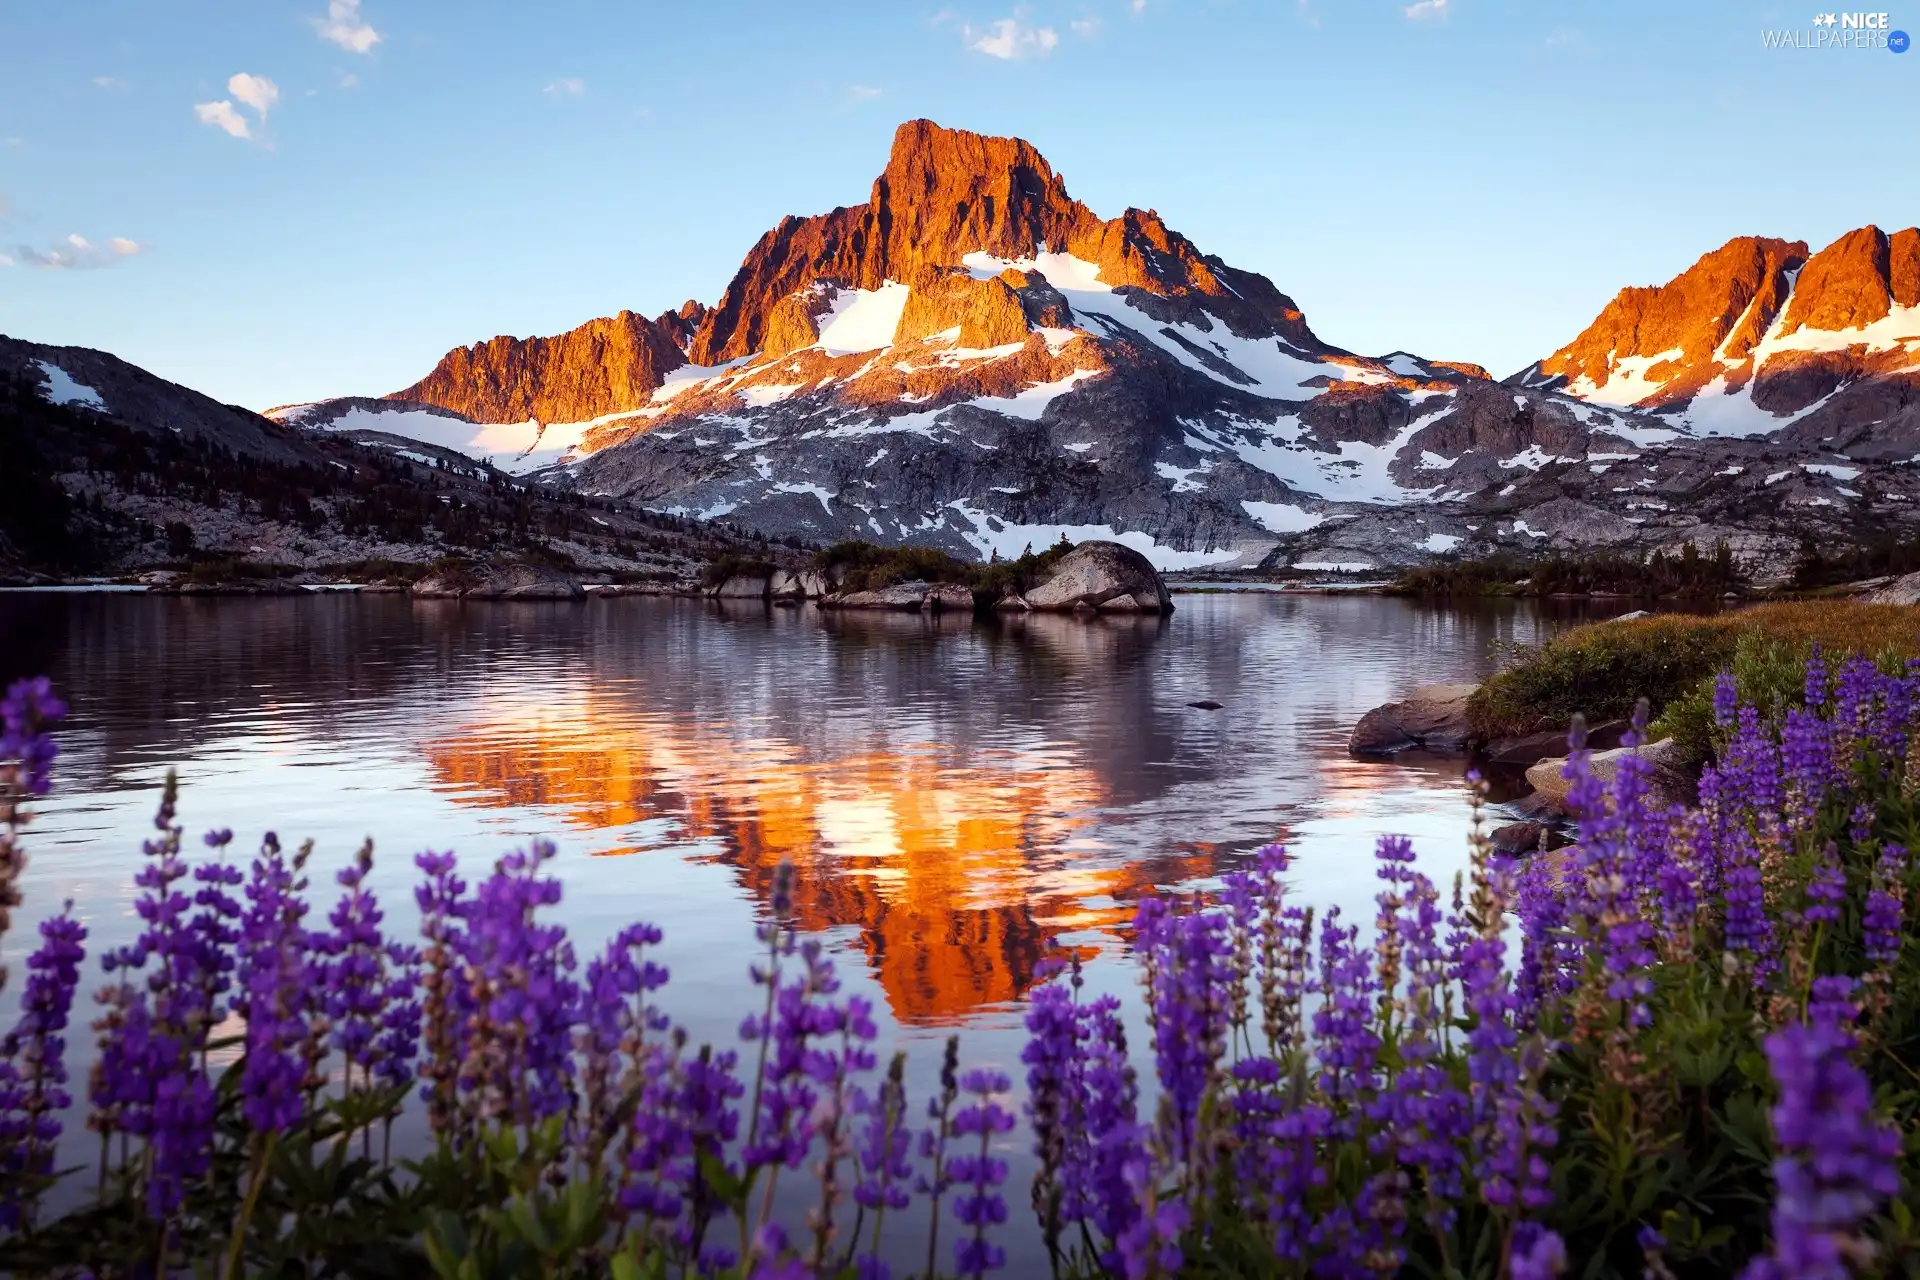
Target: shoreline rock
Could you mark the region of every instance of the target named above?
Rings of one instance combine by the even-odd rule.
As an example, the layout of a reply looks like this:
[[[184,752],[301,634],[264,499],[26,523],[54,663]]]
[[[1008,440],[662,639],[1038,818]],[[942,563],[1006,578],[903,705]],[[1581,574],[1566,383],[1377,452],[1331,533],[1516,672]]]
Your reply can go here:
[[[1140,613],[1171,613],[1175,606],[1163,580],[1144,555],[1130,547],[1111,541],[1083,542],[1054,564],[1046,578],[1021,596],[1028,608],[1040,611],[1076,611]]]
[[[1385,756],[1416,748],[1464,750],[1468,742],[1466,711],[1468,699],[1478,686],[1470,684],[1433,684],[1416,687],[1404,698],[1368,711],[1355,726],[1348,741],[1349,753],[1356,756]]]
[[[1659,804],[1683,803],[1690,799],[1693,786],[1681,763],[1679,746],[1672,738],[1666,738],[1640,747],[1623,747],[1593,752],[1589,759],[1593,775],[1604,784],[1611,784],[1618,773],[1621,761],[1637,754],[1651,765],[1650,790],[1652,799]],[[1526,778],[1543,800],[1563,810],[1570,784],[1563,774],[1566,756],[1541,760],[1526,770]]]
[[[528,564],[507,565],[478,565],[470,568],[450,567],[431,572],[412,585],[411,594],[418,599],[503,600],[584,600],[588,592],[578,579],[554,569]]]

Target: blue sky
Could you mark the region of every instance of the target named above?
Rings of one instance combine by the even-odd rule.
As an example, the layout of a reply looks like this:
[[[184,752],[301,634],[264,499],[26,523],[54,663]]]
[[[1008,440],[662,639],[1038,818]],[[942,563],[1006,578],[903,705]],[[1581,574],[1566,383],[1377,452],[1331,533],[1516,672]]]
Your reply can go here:
[[[1509,372],[1569,340],[1622,285],[1663,281],[1732,235],[1757,232],[1823,244],[1849,228],[1920,221],[1920,173],[1907,132],[1920,113],[1920,52],[1766,50],[1762,29],[1808,30],[1812,11],[1784,4],[1493,0],[843,0],[839,4],[562,0],[510,5],[401,0],[7,0],[0,77],[0,333],[103,348],[219,398],[256,407],[335,394],[383,394],[419,378],[447,348],[501,334],[552,333],[625,307],[653,314],[691,297],[714,301],[753,240],[779,218],[863,201],[897,123],[913,117],[1032,140],[1097,213],[1152,206],[1206,251],[1269,276],[1299,303],[1323,339],[1372,355],[1398,348]],[[1920,2],[1908,0],[1891,25],[1920,31]]]

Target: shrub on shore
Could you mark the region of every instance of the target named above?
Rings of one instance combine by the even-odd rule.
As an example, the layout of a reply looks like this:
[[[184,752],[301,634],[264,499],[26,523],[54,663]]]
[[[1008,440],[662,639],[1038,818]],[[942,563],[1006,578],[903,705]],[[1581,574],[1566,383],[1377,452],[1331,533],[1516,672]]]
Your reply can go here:
[[[1804,668],[1798,693],[1770,713],[1741,704],[1731,675],[1716,682],[1713,715],[1726,747],[1701,782],[1699,808],[1656,806],[1637,758],[1602,787],[1578,750],[1568,764],[1579,852],[1516,865],[1475,836],[1471,874],[1446,891],[1421,872],[1405,839],[1380,841],[1373,930],[1293,902],[1278,846],[1223,879],[1212,906],[1146,899],[1135,922],[1150,1041],[1132,1053],[1117,996],[1087,996],[1077,967],[1057,967],[1028,1003],[1024,1109],[1039,1166],[1029,1195],[1054,1274],[1077,1277],[1491,1277],[1740,1275],[1745,1280],[1910,1274],[1920,1262],[1920,1155],[1901,1140],[1920,1117],[1920,964],[1906,939],[1920,902],[1915,746],[1920,680],[1856,661]],[[87,1204],[55,1217],[44,1210],[61,1126],[72,1123],[65,1048],[88,933],[70,909],[42,923],[14,1027],[0,1044],[0,1242],[13,1275],[368,1275],[779,1278],[980,1275],[1003,1268],[1012,1080],[993,1070],[962,1070],[951,1040],[931,1099],[908,1098],[900,1058],[879,1069],[871,1007],[840,992],[832,961],[792,925],[793,870],[775,876],[738,1047],[693,1046],[668,1017],[658,928],[635,923],[583,966],[562,923],[549,846],[509,855],[471,886],[450,853],[421,853],[417,941],[386,931],[361,850],[324,917],[297,852],[268,835],[244,871],[219,830],[189,859],[170,782],[136,882],[139,939],[104,956],[98,1057],[84,1089],[102,1154]],[[38,680],[15,685],[0,708],[0,929],[18,897],[26,803],[47,791],[59,703]],[[386,1140],[403,1106],[424,1111],[433,1149],[396,1163]],[[916,1200],[932,1225],[925,1241],[887,1235]],[[802,1219],[777,1213],[782,1177],[812,1204]]]
[[[1674,733],[1695,763],[1705,759],[1714,675],[1731,666],[1740,677],[1742,697],[1763,698],[1787,678],[1777,673],[1802,663],[1817,647],[1832,655],[1860,653],[1894,665],[1920,652],[1920,613],[1908,608],[1822,601],[1772,603],[1711,615],[1667,615],[1586,625],[1564,631],[1541,645],[1519,650],[1502,670],[1482,684],[1468,703],[1469,731],[1482,741],[1566,726],[1573,714],[1585,714],[1592,722],[1626,718],[1637,698],[1646,697],[1661,720],[1655,730]]]
[[[1672,555],[1659,551],[1643,556],[1597,551],[1579,555],[1555,554],[1538,557],[1499,555],[1480,560],[1433,564],[1407,571],[1395,582],[1391,594],[1438,598],[1492,596],[1620,595],[1640,598],[1709,597],[1743,589],[1747,582],[1724,541],[1705,554],[1690,541]]]
[[[1038,553],[1029,548],[1011,561],[995,558],[984,564],[963,561],[942,550],[922,547],[882,547],[862,541],[842,541],[817,552],[812,563],[816,569],[836,574],[845,590],[880,590],[899,583],[918,581],[966,585],[988,601],[1008,591],[1023,591],[1039,583],[1046,570],[1071,551],[1075,545],[1063,536],[1055,545]]]

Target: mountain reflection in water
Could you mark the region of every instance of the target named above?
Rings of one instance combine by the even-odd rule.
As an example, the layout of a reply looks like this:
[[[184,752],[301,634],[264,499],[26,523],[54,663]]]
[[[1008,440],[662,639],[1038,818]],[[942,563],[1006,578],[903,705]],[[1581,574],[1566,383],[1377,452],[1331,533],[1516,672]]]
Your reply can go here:
[[[100,949],[128,938],[128,882],[163,770],[181,767],[188,822],[317,839],[315,884],[324,886],[366,833],[380,840],[376,879],[395,920],[405,922],[413,850],[456,847],[472,873],[510,845],[541,835],[558,841],[567,916],[585,952],[634,917],[660,922],[693,1033],[724,1039],[737,1016],[751,920],[763,917],[776,865],[798,867],[797,919],[865,977],[902,1029],[1003,1019],[1052,947],[1119,960],[1134,902],[1146,892],[1202,889],[1260,844],[1283,838],[1296,848],[1295,886],[1304,899],[1370,915],[1372,839],[1390,830],[1414,834],[1439,876],[1461,863],[1466,820],[1459,761],[1352,762],[1343,748],[1354,718],[1411,685],[1484,673],[1494,641],[1531,641],[1554,624],[1525,603],[1442,610],[1378,598],[1185,596],[1172,619],[1029,617],[992,622],[651,599],[484,605],[347,596],[253,600],[0,596],[0,669],[49,672],[76,707],[52,800],[33,829],[28,908],[8,938],[9,958],[62,896],[74,895]]]

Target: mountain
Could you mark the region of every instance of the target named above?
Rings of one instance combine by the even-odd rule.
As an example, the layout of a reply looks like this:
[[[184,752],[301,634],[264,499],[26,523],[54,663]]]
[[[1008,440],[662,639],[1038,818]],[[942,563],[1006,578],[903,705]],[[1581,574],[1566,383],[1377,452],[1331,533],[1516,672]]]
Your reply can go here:
[[[1033,145],[917,121],[902,125],[864,203],[782,221],[760,237],[711,307],[694,302],[650,320],[627,311],[545,339],[501,337],[450,352],[422,381],[385,397],[349,397],[269,411],[288,431],[391,453],[465,459],[536,488],[683,519],[720,520],[784,541],[916,543],[984,559],[1071,538],[1118,538],[1167,568],[1270,566],[1373,568],[1445,557],[1603,547],[1634,553],[1725,541],[1763,575],[1781,573],[1805,541],[1836,545],[1915,531],[1920,514],[1914,403],[1920,232],[1863,229],[1812,255],[1803,242],[1735,239],[1663,287],[1624,290],[1574,343],[1501,383],[1474,364],[1404,352],[1368,357],[1329,343],[1273,281],[1206,253],[1149,208],[1104,219],[1079,201]]]
[[[501,339],[450,353],[429,378],[378,403],[338,401],[294,409],[303,422],[405,437],[414,432],[539,481],[692,517],[724,518],[774,536],[926,543],[982,558],[1070,537],[1121,537],[1169,568],[1271,562],[1356,564],[1425,557],[1532,535],[1488,524],[1464,503],[1555,461],[1618,456],[1678,434],[1665,424],[1490,380],[1478,365],[1399,353],[1367,358],[1325,342],[1271,280],[1208,255],[1149,209],[1104,220],[1079,201],[1031,144],[913,122],[902,126],[865,204],[783,220],[756,242],[716,303],[647,322],[624,315],[550,339]],[[1561,513],[1546,538],[1582,522]]]
[[[1640,410],[1697,436],[1768,437],[1836,447],[1857,458],[1910,460],[1920,446],[1920,228],[1889,233],[1866,225],[1810,255],[1806,243],[1741,236],[1705,256],[1664,286],[1623,289],[1581,336],[1516,377],[1518,386],[1559,391],[1592,403]]]
[[[121,573],[205,563],[216,579],[232,575],[228,563],[247,562],[296,570],[377,572],[381,562],[427,563],[448,555],[482,559],[523,559],[605,573],[683,577],[716,553],[742,548],[742,540],[671,517],[552,489],[533,488],[459,451],[411,436],[291,425],[221,403],[101,351],[0,338],[0,476],[6,477],[7,499],[0,503],[0,577],[33,579],[44,574]],[[465,424],[449,411],[413,406],[416,416]]]

